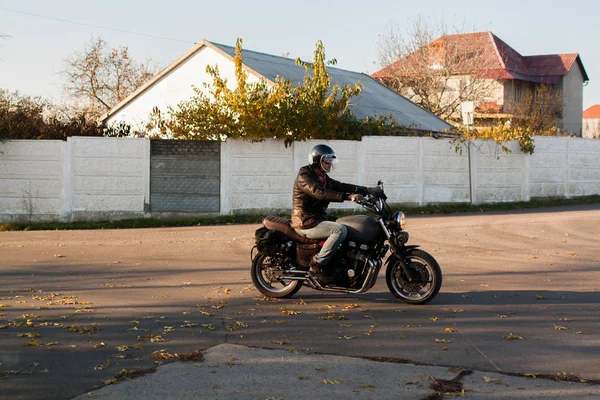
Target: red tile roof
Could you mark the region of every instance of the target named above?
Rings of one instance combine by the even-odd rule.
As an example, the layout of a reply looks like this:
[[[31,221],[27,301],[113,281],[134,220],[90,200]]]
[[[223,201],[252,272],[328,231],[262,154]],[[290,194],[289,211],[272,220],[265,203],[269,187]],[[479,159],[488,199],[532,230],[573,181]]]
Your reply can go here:
[[[600,118],[600,103],[596,105],[592,106],[587,109],[583,112],[583,118],[588,119],[593,119]]]
[[[516,79],[544,83],[554,84],[567,74],[576,62],[580,68],[585,81],[589,80],[578,53],[528,56],[523,56],[491,32],[479,32],[475,33],[446,35],[435,40],[428,45],[430,52],[422,48],[406,57],[391,64],[373,74],[372,78],[385,78],[398,74],[409,75],[418,73],[411,66],[415,61],[415,59],[424,55],[430,59],[435,58],[442,62],[447,62],[453,58],[461,60],[458,65],[453,65],[452,74],[475,73],[481,77],[496,79]]]

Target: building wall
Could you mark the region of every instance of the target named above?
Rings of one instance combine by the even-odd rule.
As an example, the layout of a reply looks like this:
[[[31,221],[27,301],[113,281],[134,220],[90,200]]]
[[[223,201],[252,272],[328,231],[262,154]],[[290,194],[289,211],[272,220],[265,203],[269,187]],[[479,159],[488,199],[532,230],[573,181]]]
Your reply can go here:
[[[600,118],[584,118],[583,121],[583,125],[582,127],[583,131],[582,136],[585,138],[600,138]]]
[[[561,82],[563,95],[563,101],[564,107],[562,120],[564,131],[580,137],[582,136],[582,124],[583,102],[583,76],[580,69],[577,65],[574,65],[566,76],[562,78]]]
[[[135,131],[146,132],[145,126],[154,107],[158,107],[163,114],[167,114],[169,105],[174,108],[181,102],[188,100],[195,95],[194,87],[206,92],[203,83],[213,83],[212,77],[206,71],[206,66],[218,66],[220,77],[227,80],[229,88],[234,89],[236,84],[234,63],[217,51],[209,47],[203,47],[183,63],[163,77],[140,95],[106,120],[107,127],[116,122],[124,122],[132,126]],[[247,83],[257,82],[259,78],[249,73]]]

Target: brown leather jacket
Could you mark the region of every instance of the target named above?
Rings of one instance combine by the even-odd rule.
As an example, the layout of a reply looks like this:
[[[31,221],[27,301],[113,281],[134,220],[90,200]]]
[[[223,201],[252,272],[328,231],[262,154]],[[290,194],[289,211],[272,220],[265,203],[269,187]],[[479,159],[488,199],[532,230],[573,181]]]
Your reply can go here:
[[[308,165],[300,169],[293,188],[292,228],[297,229],[308,229],[313,227],[323,221],[328,219],[327,214],[327,208],[330,202],[342,202],[349,199],[349,195],[355,193],[366,194],[366,189],[365,187],[342,183],[331,178],[327,174],[317,171],[316,167]]]

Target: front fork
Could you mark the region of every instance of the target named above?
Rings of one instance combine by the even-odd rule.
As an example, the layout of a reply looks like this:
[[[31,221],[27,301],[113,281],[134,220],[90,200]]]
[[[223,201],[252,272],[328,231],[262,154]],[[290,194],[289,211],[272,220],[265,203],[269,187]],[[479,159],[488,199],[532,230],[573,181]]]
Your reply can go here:
[[[410,282],[411,282],[418,278],[418,274],[414,271],[410,270],[404,261],[404,259],[407,255],[410,252],[414,249],[420,247],[417,245],[403,246],[399,246],[395,244],[393,239],[391,233],[385,224],[382,218],[378,218],[378,222],[387,238],[389,243],[391,247],[390,250],[392,254],[388,259],[386,263],[389,267],[392,257],[396,258],[400,264],[403,271]]]
[[[413,250],[419,247],[419,245],[400,246],[390,243],[391,247],[390,252],[391,250],[392,255],[388,258],[386,268],[390,266],[393,261],[399,262],[402,269],[409,282],[413,282],[415,280],[420,278],[418,272],[412,269],[407,266],[404,260],[409,253]],[[395,258],[395,260],[392,259]]]

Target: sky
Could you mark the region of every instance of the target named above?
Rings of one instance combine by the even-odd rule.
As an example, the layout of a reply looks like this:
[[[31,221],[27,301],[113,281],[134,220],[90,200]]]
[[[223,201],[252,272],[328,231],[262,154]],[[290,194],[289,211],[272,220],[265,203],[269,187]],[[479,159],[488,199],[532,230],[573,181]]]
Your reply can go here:
[[[579,53],[590,80],[584,88],[583,109],[600,102],[600,3],[596,0],[524,0],[484,1],[478,0],[430,1],[379,0],[375,2],[348,0],[309,0],[297,1],[275,0],[193,0],[108,0],[98,1],[66,0],[0,0],[0,34],[8,36],[0,40],[0,89],[19,90],[22,95],[40,96],[57,101],[61,99],[64,80],[60,73],[64,68],[66,59],[83,51],[91,40],[102,38],[110,48],[127,46],[133,59],[139,62],[149,60],[162,67],[166,67],[203,39],[234,46],[237,38],[243,38],[245,49],[311,60],[317,40],[324,42],[327,59],[336,58],[338,68],[370,74],[380,69],[378,51],[381,38],[391,29],[404,30],[420,18],[432,29],[444,23],[450,31],[457,26],[462,32],[490,31],[523,55],[567,53]]]

